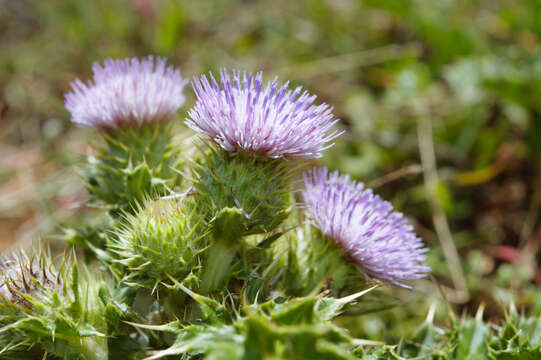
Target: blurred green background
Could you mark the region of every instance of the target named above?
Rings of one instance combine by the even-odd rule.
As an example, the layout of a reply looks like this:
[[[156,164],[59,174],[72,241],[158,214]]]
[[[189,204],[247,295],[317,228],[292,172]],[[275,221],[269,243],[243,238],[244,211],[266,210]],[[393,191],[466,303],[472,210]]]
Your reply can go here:
[[[299,83],[331,105],[347,130],[321,162],[351,174],[372,187],[410,217],[416,229],[431,249],[429,262],[444,292],[459,311],[474,313],[481,302],[487,305],[484,318],[498,320],[503,316],[503,303],[511,299],[537,313],[541,307],[538,287],[541,282],[538,256],[541,240],[541,2],[537,0],[301,0],[245,1],[237,0],[0,0],[0,250],[30,243],[39,237],[54,238],[61,224],[80,221],[90,211],[84,205],[86,194],[75,169],[84,157],[92,131],[72,127],[62,99],[74,77],[90,78],[92,62],[110,57],[143,56],[150,54],[166,56],[187,77],[223,67],[265,71],[266,76]],[[420,281],[417,293],[402,296],[410,302],[396,311],[365,317],[358,334],[380,339],[387,322],[403,326],[425,316],[427,308],[417,302],[425,293],[440,294],[433,280]],[[194,101],[188,89],[188,108]]]

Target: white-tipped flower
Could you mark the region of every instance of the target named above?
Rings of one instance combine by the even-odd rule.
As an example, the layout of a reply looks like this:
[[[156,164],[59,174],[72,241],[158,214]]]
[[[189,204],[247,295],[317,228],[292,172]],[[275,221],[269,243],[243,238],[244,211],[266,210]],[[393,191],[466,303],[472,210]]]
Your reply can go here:
[[[400,212],[394,211],[391,204],[373,193],[371,189],[364,189],[364,185],[351,180],[348,175],[341,175],[337,172],[329,173],[326,168],[316,168],[304,174],[306,190],[302,193],[308,211],[323,234],[337,243],[367,274],[384,281],[404,287],[409,287],[403,283],[424,277],[430,271],[430,267],[420,264],[425,260],[428,249],[424,248],[423,241],[413,232],[413,228]]]
[[[289,83],[279,86],[276,78],[264,86],[261,71],[254,76],[250,73],[233,71],[233,79],[226,70],[221,70],[221,88],[210,73],[210,83],[206,76],[192,80],[197,99],[186,123],[193,130],[206,134],[227,151],[242,151],[271,158],[295,157],[302,158],[321,158],[321,152],[333,145],[332,140],[341,135],[341,131],[331,129],[338,120],[334,118],[331,107],[325,103],[313,105],[316,97],[298,87],[294,89],[288,89]]]
[[[96,62],[92,65],[93,79],[86,84],[77,78],[71,85],[73,90],[65,95],[65,107],[71,113],[73,122],[78,125],[97,128],[114,129],[126,126],[136,127],[167,120],[184,104],[185,98],[183,94],[183,90],[187,82],[181,75],[180,70],[166,64],[166,59],[149,57],[140,60],[136,58],[120,60],[106,59],[103,66]]]

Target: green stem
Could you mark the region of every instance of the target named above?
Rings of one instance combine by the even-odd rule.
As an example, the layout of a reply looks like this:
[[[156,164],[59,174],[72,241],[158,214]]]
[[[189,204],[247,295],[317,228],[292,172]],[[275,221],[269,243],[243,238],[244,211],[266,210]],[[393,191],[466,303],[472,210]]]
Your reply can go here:
[[[214,242],[208,251],[206,266],[203,272],[200,290],[201,294],[207,294],[217,289],[222,283],[229,271],[233,260],[239,248],[244,231],[244,216],[241,210],[237,208],[223,208],[218,214],[213,222],[213,232]]]
[[[237,252],[239,245],[235,244],[231,245],[223,242],[216,242],[209,250],[206,267],[203,274],[200,290],[201,294],[207,294],[217,289],[222,283],[230,268],[231,263]]]

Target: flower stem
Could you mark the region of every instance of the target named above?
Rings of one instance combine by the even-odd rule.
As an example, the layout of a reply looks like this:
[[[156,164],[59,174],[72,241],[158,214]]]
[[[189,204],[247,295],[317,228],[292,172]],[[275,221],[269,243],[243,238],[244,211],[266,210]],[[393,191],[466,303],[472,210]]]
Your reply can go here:
[[[202,294],[207,294],[218,288],[221,284],[227,273],[239,247],[238,245],[232,246],[219,242],[218,242],[209,249],[209,254],[206,268],[204,272],[200,290]]]
[[[206,266],[203,272],[200,289],[201,294],[207,294],[219,288],[229,271],[233,260],[240,246],[240,241],[242,238],[244,230],[244,218],[241,210],[237,208],[223,208],[213,222],[213,230],[214,242],[208,251]]]

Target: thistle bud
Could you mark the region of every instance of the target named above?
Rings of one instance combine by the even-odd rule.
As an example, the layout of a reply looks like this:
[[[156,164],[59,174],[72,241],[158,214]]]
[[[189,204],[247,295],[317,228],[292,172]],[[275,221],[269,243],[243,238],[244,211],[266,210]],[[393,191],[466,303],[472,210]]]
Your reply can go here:
[[[166,200],[146,201],[144,206],[140,206],[136,214],[127,214],[124,223],[108,244],[108,248],[115,258],[114,262],[121,267],[125,282],[131,286],[149,289],[157,289],[161,283],[168,283],[171,277],[189,286],[191,281],[197,282],[198,276],[200,271],[201,257],[208,245],[204,220],[193,208],[193,204],[189,201],[180,201],[174,200]]]

